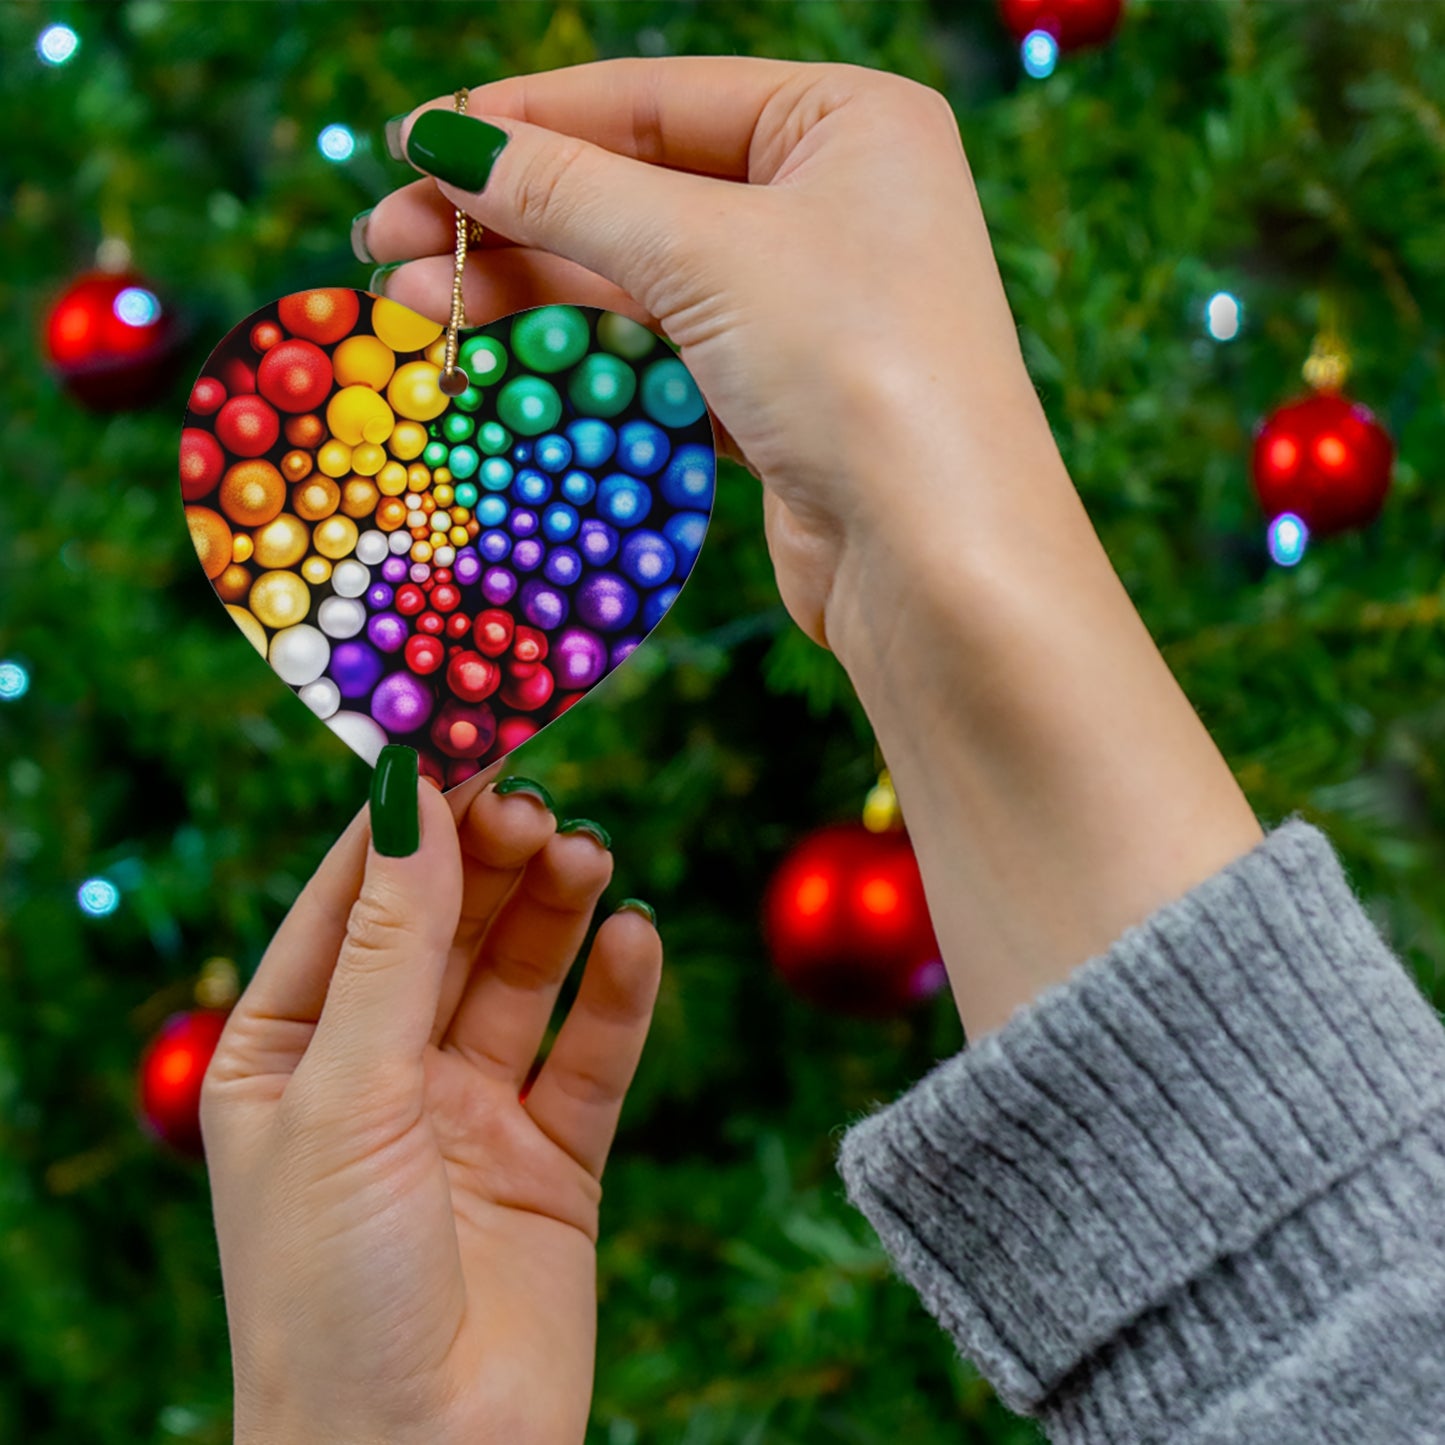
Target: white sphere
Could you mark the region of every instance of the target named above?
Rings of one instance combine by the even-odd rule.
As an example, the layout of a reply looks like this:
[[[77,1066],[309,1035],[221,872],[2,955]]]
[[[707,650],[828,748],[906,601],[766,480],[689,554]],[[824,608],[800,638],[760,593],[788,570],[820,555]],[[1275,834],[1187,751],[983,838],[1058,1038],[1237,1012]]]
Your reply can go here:
[[[396,555],[404,555],[410,551],[414,541],[410,533],[403,529],[399,529],[391,534],[389,545],[391,552]]]
[[[325,669],[330,657],[330,645],[326,637],[315,627],[303,622],[277,631],[270,642],[268,657],[271,667],[283,681],[294,687],[306,685],[319,678]]]
[[[345,598],[358,598],[369,588],[371,581],[370,569],[353,558],[337,562],[332,571],[331,582],[334,592],[339,596]]]
[[[387,535],[379,530],[370,530],[360,535],[355,548],[355,556],[362,563],[368,565],[377,565],[384,561],[390,550]]]
[[[337,684],[330,678],[323,677],[300,688],[298,696],[318,717],[324,719],[330,718],[339,708],[341,697]]]
[[[317,612],[317,621],[322,631],[332,638],[340,639],[353,637],[362,630],[366,620],[366,611],[363,602],[352,598],[334,596],[322,601]]]
[[[341,711],[326,720],[327,726],[349,747],[367,762],[374,766],[381,750],[390,742],[388,735],[371,717],[357,712]]]
[[[455,559],[455,550],[452,546],[444,545],[435,550],[433,560],[438,567],[451,567]]]
[[[426,563],[413,563],[410,569],[409,575],[412,582],[418,585],[425,583],[431,577],[431,566]]]

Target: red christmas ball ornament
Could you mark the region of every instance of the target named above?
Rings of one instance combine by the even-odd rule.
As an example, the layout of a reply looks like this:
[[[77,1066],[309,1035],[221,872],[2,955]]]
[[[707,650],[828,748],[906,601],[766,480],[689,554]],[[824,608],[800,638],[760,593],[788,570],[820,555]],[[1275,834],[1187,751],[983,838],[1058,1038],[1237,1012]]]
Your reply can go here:
[[[929,916],[917,863],[906,834],[900,830],[873,832],[858,822],[830,825],[805,837],[785,858],[769,884],[763,906],[764,931],[776,970],[796,993],[832,1011],[861,1016],[896,1014],[935,994],[946,980]]]
[[[275,445],[280,434],[280,418],[268,401],[254,394],[234,396],[222,406],[216,417],[215,430],[217,438],[226,449],[238,457],[253,458],[262,456]]]
[[[200,428],[185,428],[182,433],[179,459],[180,485],[183,498],[186,502],[198,501],[210,493],[219,483],[226,468],[225,455],[220,445],[210,432]]]
[[[447,666],[446,681],[452,693],[466,703],[480,703],[498,688],[501,681],[501,670],[495,663],[470,650],[461,650],[451,657]]]
[[[180,1152],[200,1157],[203,1153],[199,1116],[201,1086],[228,1016],[228,1011],[208,1008],[171,1015],[144,1052],[139,1067],[139,1112],[148,1130]]]
[[[418,633],[407,640],[403,652],[407,667],[414,673],[420,675],[428,675],[438,670],[445,660],[444,646],[436,637]]]
[[[352,332],[359,317],[359,297],[352,288],[320,288],[283,297],[278,304],[278,317],[282,326],[294,336],[325,345],[334,344]]]
[[[329,395],[333,381],[333,369],[329,355],[313,342],[302,340],[280,341],[277,326],[278,341],[267,349],[257,368],[257,387],[261,395],[281,411],[294,414],[309,412],[321,407]]]
[[[478,650],[486,657],[495,658],[505,653],[511,646],[515,629],[515,622],[511,614],[502,609],[492,608],[482,611],[476,618],[474,624],[474,639]]]
[[[209,416],[215,413],[227,399],[226,389],[216,377],[202,376],[195,382],[188,404],[188,410],[199,416]]]
[[[488,703],[470,705],[448,698],[431,723],[430,738],[438,749],[452,758],[478,760],[491,748],[496,736],[497,726],[494,713]]]
[[[1112,36],[1122,15],[1124,0],[999,0],[999,12],[1004,25],[1020,44],[1034,31],[1043,31],[1053,36],[1061,51],[1069,51],[1105,42]]]
[[[1335,392],[1319,392],[1280,406],[1266,418],[1257,431],[1252,454],[1252,482],[1262,509],[1271,520],[1287,511],[1298,516],[1313,535],[1320,536],[1366,526],[1378,516],[1389,489],[1394,452],[1391,438],[1369,409]]]
[[[520,665],[509,663],[507,667],[507,675],[500,689],[500,698],[506,706],[525,712],[535,711],[543,706],[550,698],[554,690],[555,680],[549,668],[542,663]],[[524,666],[526,675],[518,675]]]
[[[174,375],[180,337],[175,317],[143,279],[129,272],[91,272],[80,277],[63,292],[52,308],[45,323],[44,344],[47,359],[73,397],[95,410],[117,410],[138,407],[156,399]]]

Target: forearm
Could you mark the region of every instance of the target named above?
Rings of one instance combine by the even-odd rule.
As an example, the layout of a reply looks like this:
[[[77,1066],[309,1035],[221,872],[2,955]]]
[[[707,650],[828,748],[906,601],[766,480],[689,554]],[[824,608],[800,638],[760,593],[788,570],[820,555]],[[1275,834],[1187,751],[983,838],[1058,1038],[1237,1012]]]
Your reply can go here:
[[[1147,916],[1255,845],[1261,830],[1231,772],[1164,662],[1106,557],[1030,395],[996,419],[991,440],[962,439],[934,426],[905,447],[910,475],[958,478],[950,500],[879,515],[844,556],[827,615],[829,642],[849,672],[888,762],[921,869],[935,927],[967,1033],[979,1037]]]

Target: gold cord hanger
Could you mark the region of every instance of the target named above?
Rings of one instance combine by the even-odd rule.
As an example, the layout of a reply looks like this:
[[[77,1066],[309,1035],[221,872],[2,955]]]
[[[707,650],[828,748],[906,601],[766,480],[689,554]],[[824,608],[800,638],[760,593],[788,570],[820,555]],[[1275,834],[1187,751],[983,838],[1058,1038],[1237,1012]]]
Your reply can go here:
[[[466,372],[457,366],[459,330],[466,325],[463,295],[463,277],[469,242],[480,243],[484,232],[480,224],[458,209],[455,213],[455,254],[451,312],[447,329],[443,371],[438,383],[441,392],[451,398],[468,389],[470,383]],[[454,107],[458,114],[466,114],[470,92],[464,88],[454,92]]]

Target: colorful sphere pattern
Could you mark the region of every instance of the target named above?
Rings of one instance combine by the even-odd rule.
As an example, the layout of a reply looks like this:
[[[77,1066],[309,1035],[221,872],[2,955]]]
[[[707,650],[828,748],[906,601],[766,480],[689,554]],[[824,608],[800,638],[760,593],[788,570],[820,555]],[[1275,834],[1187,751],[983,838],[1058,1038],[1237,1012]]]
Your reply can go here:
[[[233,621],[302,702],[369,763],[389,741],[417,747],[425,776],[449,789],[502,757],[558,717],[623,661],[670,609],[698,556],[712,510],[716,452],[704,402],[685,367],[659,337],[624,317],[590,308],[553,304],[463,333],[458,359],[471,384],[455,398],[440,391],[444,328],[397,303],[332,287],[288,296],[236,326],[212,355],[192,392],[180,448],[181,495],[197,556]]]

